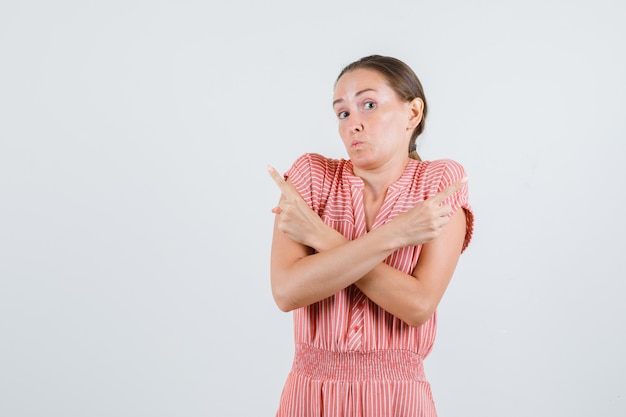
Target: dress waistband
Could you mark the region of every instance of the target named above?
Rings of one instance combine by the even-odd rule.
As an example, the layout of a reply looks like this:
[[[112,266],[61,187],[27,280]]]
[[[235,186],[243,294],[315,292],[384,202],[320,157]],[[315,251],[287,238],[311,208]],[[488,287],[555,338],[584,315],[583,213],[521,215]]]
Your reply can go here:
[[[407,350],[392,350],[354,351],[338,352],[321,349],[298,343],[295,348],[295,355],[291,373],[316,380],[401,380],[426,381],[421,355]]]

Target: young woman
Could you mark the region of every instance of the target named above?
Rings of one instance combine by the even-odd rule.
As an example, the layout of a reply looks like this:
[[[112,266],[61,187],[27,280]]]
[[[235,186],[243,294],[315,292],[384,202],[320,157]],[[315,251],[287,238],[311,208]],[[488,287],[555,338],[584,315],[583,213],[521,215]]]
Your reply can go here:
[[[363,58],[349,65],[340,73],[334,88],[333,107],[338,119],[339,133],[350,159],[330,159],[314,153],[301,155],[283,177],[269,166],[269,171],[282,193],[278,206],[271,210],[276,214],[271,256],[271,286],[276,303],[282,311],[294,311],[295,358],[280,400],[277,417],[393,416],[402,417],[436,415],[430,387],[424,375],[422,362],[433,346],[436,323],[436,309],[450,281],[460,255],[471,239],[473,221],[463,167],[453,160],[421,161],[415,150],[416,137],[423,131],[427,107],[421,84],[414,72],[404,63],[394,58],[375,55]]]

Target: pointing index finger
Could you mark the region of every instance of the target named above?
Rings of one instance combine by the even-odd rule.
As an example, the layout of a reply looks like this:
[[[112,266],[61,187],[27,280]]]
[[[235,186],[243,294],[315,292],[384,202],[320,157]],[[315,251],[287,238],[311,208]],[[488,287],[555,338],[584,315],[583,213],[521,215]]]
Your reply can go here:
[[[278,172],[275,168],[268,164],[267,168],[270,175],[274,181],[278,186],[282,192],[286,191],[287,184],[283,177]]]

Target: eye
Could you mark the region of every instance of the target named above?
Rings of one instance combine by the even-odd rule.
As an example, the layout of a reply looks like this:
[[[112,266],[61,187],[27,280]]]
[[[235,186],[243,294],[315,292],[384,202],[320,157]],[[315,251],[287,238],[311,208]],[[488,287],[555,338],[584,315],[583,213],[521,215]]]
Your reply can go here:
[[[369,110],[374,109],[376,107],[376,103],[372,101],[366,101],[363,106],[365,108],[363,109]]]
[[[338,116],[339,119],[346,119],[344,118],[348,117],[349,113],[345,111],[340,111],[342,112],[339,112],[337,116]]]

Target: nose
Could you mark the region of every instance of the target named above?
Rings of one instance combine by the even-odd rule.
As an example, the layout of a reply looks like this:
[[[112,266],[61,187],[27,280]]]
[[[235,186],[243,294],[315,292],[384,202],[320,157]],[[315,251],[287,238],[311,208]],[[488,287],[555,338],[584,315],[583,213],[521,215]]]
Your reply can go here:
[[[353,117],[355,116],[351,115],[350,120],[350,131],[353,133],[358,133],[362,131],[363,131],[363,127],[362,123],[358,117]]]

